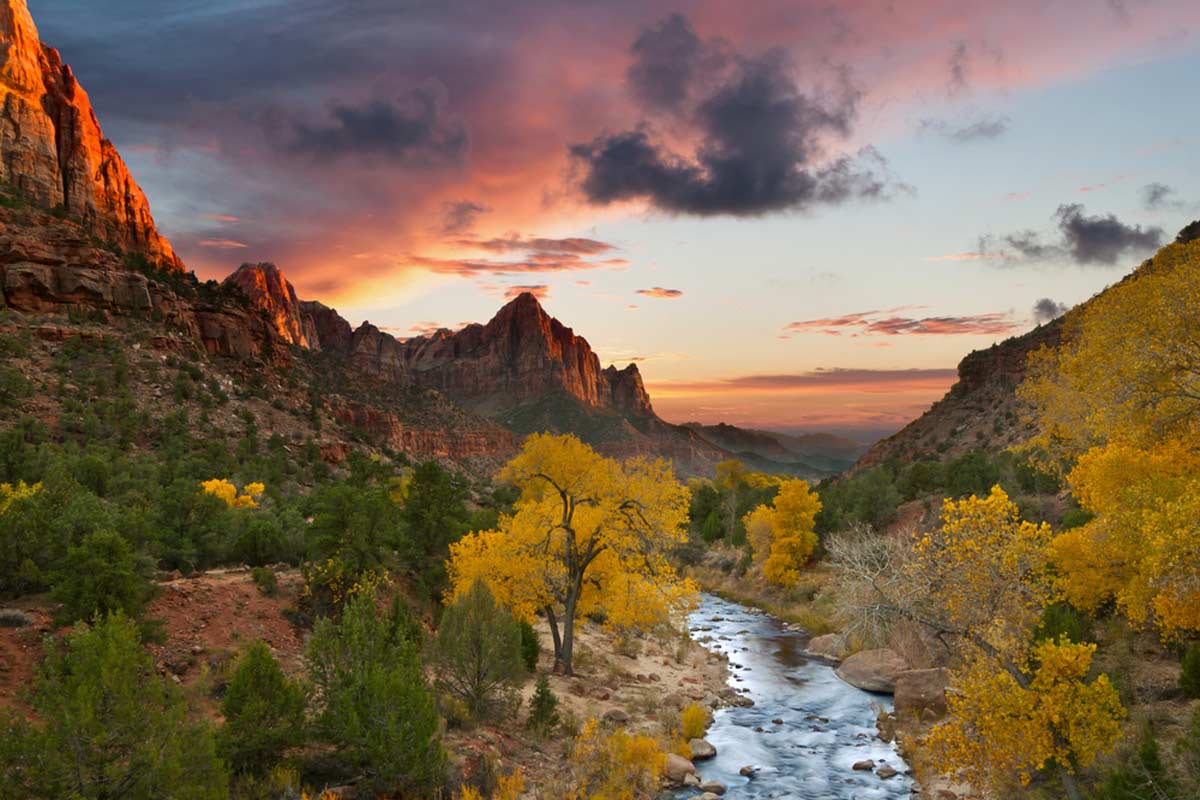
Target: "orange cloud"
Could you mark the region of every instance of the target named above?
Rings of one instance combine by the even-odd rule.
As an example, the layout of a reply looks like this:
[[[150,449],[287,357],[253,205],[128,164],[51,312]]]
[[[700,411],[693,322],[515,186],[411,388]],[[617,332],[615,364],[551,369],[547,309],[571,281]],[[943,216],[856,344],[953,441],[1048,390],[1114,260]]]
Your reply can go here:
[[[216,214],[210,214],[206,213],[198,215],[203,219],[230,224],[236,224],[241,222],[240,218],[234,215]]]
[[[677,298],[683,296],[683,291],[675,289],[668,289],[661,287],[654,287],[649,289],[640,289],[636,291],[637,294],[654,298]]]
[[[813,332],[829,335],[848,335],[852,336],[869,335],[1009,335],[1020,329],[1020,324],[1012,319],[1009,313],[993,313],[965,316],[916,317],[896,316],[895,312],[905,309],[893,309],[889,311],[871,311],[849,314],[838,317],[814,319],[789,323],[783,329],[785,335]]]
[[[227,249],[241,249],[248,248],[247,244],[238,241],[227,239],[204,239],[197,243],[200,247]]]
[[[524,293],[528,293],[534,296],[539,300],[544,300],[549,297],[550,287],[545,284],[538,284],[534,285],[515,285],[506,288],[503,296],[505,300],[512,300]]]

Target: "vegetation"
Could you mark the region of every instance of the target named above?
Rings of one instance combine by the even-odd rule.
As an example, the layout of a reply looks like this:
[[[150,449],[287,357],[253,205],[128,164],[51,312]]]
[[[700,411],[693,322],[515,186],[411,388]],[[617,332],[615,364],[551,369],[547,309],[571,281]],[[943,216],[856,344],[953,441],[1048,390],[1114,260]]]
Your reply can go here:
[[[5,776],[3,792],[6,797],[41,798],[110,798],[206,800],[228,797],[228,779],[217,753],[214,737],[206,725],[189,721],[184,698],[176,688],[156,675],[150,656],[142,649],[135,624],[119,613],[97,619],[92,626],[79,626],[68,636],[65,648],[51,650],[39,671],[31,699],[38,721],[30,723],[10,711],[0,723],[0,772]]]
[[[548,677],[544,674],[540,674],[538,679],[535,691],[530,702],[529,726],[542,735],[548,735],[559,725],[560,721],[557,711],[558,699],[550,688]]]
[[[300,684],[286,677],[266,645],[260,641],[252,643],[239,660],[227,687],[221,708],[225,720],[219,735],[219,751],[234,773],[264,776],[285,757],[286,751],[304,744],[306,737],[306,692]]]
[[[527,620],[540,609],[550,622],[557,668],[572,675],[575,624],[578,616],[601,615],[608,625],[641,630],[681,616],[694,600],[695,586],[678,576],[665,555],[670,548],[684,540],[688,493],[675,479],[669,463],[637,459],[621,464],[601,456],[573,436],[534,435],[527,439],[522,450],[500,473],[500,478],[522,489],[514,515],[501,518],[500,529],[471,533],[451,547],[450,577],[455,597],[467,591],[482,577],[514,614]]]

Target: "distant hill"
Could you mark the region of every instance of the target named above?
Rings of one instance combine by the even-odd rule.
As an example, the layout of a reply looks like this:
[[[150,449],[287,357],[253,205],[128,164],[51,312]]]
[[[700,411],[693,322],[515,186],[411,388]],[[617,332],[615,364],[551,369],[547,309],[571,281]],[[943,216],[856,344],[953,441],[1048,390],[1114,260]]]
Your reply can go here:
[[[846,438],[824,433],[798,435],[743,428],[727,424],[707,425],[696,422],[688,422],[684,426],[715,446],[734,454],[739,459],[758,470],[776,473],[786,473],[808,478],[823,478],[840,473],[851,467],[866,449],[865,445]]]

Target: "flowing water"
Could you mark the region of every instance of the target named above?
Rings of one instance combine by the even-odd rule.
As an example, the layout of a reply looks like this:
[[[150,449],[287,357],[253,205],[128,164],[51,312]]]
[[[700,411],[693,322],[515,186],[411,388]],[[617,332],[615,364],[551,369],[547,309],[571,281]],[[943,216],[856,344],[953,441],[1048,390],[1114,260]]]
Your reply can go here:
[[[804,656],[805,634],[789,630],[772,616],[706,594],[700,607],[691,617],[692,635],[705,646],[729,657],[732,685],[755,702],[752,707],[734,707],[718,711],[706,737],[719,751],[715,759],[696,763],[703,780],[719,780],[728,786],[727,798],[800,798],[806,800],[910,800],[912,783],[894,745],[877,739],[875,722],[880,708],[891,708],[890,697],[863,692],[839,680],[829,664]],[[853,771],[853,763],[869,759],[889,765],[900,773],[886,780],[869,771]],[[757,772],[750,778],[739,775],[740,768],[752,764]],[[683,799],[693,793],[681,791],[675,796]]]

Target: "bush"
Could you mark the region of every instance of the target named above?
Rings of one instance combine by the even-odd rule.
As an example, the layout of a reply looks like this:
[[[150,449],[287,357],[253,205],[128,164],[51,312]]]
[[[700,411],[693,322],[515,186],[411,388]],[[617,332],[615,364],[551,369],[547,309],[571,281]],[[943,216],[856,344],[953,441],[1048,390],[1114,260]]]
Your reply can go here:
[[[559,717],[557,713],[558,700],[551,689],[547,675],[541,674],[538,679],[535,691],[530,701],[529,726],[543,736],[548,735],[559,725]]]
[[[276,573],[271,569],[264,567],[254,567],[251,571],[251,576],[253,581],[264,595],[272,597],[278,594],[278,579]]]
[[[178,689],[156,675],[152,658],[139,646],[137,626],[121,614],[108,616],[91,627],[80,626],[68,635],[65,650],[51,650],[34,683],[33,708],[40,723],[34,724],[11,712],[0,721],[0,774],[4,775],[3,795],[16,798],[127,798],[139,800],[167,797],[191,800],[228,798],[227,776],[208,726],[189,721],[185,700]]]
[[[127,540],[113,531],[98,531],[87,536],[78,547],[71,547],[62,566],[54,575],[52,583],[52,597],[63,605],[57,618],[62,625],[89,619],[96,614],[105,615],[119,610],[132,617],[139,617],[152,593],[152,588],[142,573],[146,565],[140,564]]]
[[[265,775],[280,762],[286,750],[303,745],[305,736],[305,691],[300,684],[287,678],[265,644],[259,641],[252,643],[238,663],[228,685],[222,705],[225,722],[219,734],[220,752],[235,773],[259,776]]]
[[[703,738],[708,726],[709,718],[708,712],[702,707],[695,703],[691,703],[682,710],[680,720],[680,727],[684,740]]]
[[[571,757],[572,770],[580,795],[586,797],[651,797],[657,793],[659,781],[666,764],[666,755],[653,738],[619,729],[605,736],[595,719],[588,719],[574,745]]]
[[[539,638],[531,623],[522,619],[519,623],[521,657],[527,671],[531,673],[536,671],[540,650]]]
[[[484,580],[478,580],[444,612],[430,655],[441,688],[464,702],[474,719],[483,719],[496,713],[505,699],[504,695],[523,675],[520,626],[506,609],[498,604]]]
[[[1072,643],[1083,643],[1093,641],[1090,621],[1083,613],[1066,603],[1058,603],[1047,607],[1043,612],[1041,621],[1035,635],[1035,641],[1059,641],[1064,637]]]
[[[423,796],[442,786],[446,761],[439,733],[440,722],[423,674],[415,645],[401,634],[392,615],[379,615],[372,594],[357,594],[346,603],[337,622],[325,617],[316,623],[308,648],[309,667],[317,689],[317,727],[324,739],[337,747],[339,762],[366,775],[365,783],[378,793]]]
[[[1184,653],[1181,664],[1180,686],[1186,696],[1193,699],[1200,698],[1200,642],[1191,642]]]

